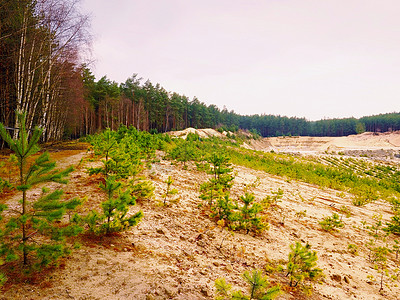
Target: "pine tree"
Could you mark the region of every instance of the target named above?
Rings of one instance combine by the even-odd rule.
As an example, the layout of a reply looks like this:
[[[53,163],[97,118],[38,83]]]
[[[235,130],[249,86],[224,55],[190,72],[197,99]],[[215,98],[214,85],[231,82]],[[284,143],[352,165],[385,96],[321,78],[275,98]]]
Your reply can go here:
[[[175,142],[176,146],[172,149],[170,150],[169,155],[170,158],[176,160],[180,162],[183,162],[183,168],[186,169],[187,167],[186,163],[189,161],[198,159],[199,153],[194,143],[194,141],[190,134],[189,134],[186,139],[186,140],[177,139]]]
[[[221,153],[213,153],[209,158],[208,160],[211,164],[211,171],[214,176],[214,178],[218,183],[222,185],[223,189],[224,190],[225,190],[229,189],[232,185],[233,176],[229,173],[232,172],[231,164],[229,163],[230,159],[229,157]]]
[[[333,213],[332,216],[329,216],[325,218],[321,221],[318,223],[321,225],[322,229],[329,232],[334,230],[338,231],[338,228],[340,228],[344,227],[344,223],[343,222],[337,213]]]
[[[38,142],[42,131],[37,127],[33,129],[30,139],[25,123],[25,114],[17,113],[18,124],[20,125],[18,138],[12,139],[0,122],[0,135],[16,155],[19,174],[19,184],[16,189],[23,195],[18,209],[9,209],[3,205],[0,212],[8,209],[11,216],[0,230],[0,257],[5,257],[6,262],[17,260],[22,256],[24,265],[28,266],[28,258],[32,257],[35,261],[35,266],[46,266],[69,251],[64,242],[64,237],[78,234],[81,230],[80,226],[72,225],[59,227],[56,222],[61,221],[67,209],[73,210],[81,202],[76,199],[61,202],[62,190],[58,190],[48,193],[46,189],[39,199],[35,200],[27,196],[27,191],[38,184],[52,181],[67,184],[65,177],[72,171],[72,167],[65,170],[54,170],[55,162],[50,161],[49,155],[46,151],[33,160],[34,156],[39,152]]]
[[[214,153],[209,157],[208,161],[211,165],[209,173],[214,176],[206,182],[200,185],[200,190],[201,194],[199,197],[204,200],[212,207],[215,199],[223,199],[229,194],[229,190],[232,186],[234,177],[230,174],[232,171],[231,165],[229,162],[230,158],[221,153]]]
[[[259,232],[264,230],[268,228],[268,223],[264,222],[262,218],[256,215],[263,211],[263,206],[260,204],[255,202],[255,198],[254,194],[247,193],[239,198],[245,204],[240,208],[236,218],[239,223],[239,228],[246,230],[246,233],[249,233],[250,230],[258,231]]]
[[[108,176],[105,180],[105,184],[101,183],[100,187],[106,194],[107,199],[101,204],[102,210],[102,215],[96,211],[93,211],[84,218],[89,227],[89,231],[98,234],[109,234],[109,233],[122,231],[134,226],[140,221],[143,216],[142,210],[129,217],[127,215],[130,206],[134,206],[136,204],[135,197],[131,195],[130,189],[124,190],[122,188],[122,183],[117,181],[115,176]]]
[[[179,192],[178,191],[177,189],[171,189],[172,183],[174,182],[171,177],[172,176],[168,176],[168,178],[165,182],[167,185],[167,189],[165,193],[163,195],[163,203],[164,207],[167,203],[166,202],[168,197],[171,196],[175,195]],[[177,200],[178,199],[174,199],[172,202],[176,202]],[[170,201],[171,202],[171,199]]]
[[[95,154],[104,157],[103,163],[105,168],[98,168],[89,170],[89,173],[99,173],[99,172],[103,173],[107,176],[109,172],[110,163],[109,161],[110,155],[112,150],[117,148],[118,144],[115,132],[108,128],[100,134],[96,135],[91,138],[91,143]]]
[[[267,277],[263,275],[261,270],[253,270],[252,272],[246,271],[243,275],[243,279],[249,284],[248,295],[244,294],[244,292],[240,290],[236,291],[232,291],[232,286],[226,282],[225,278],[216,279],[215,284],[217,295],[216,299],[219,300],[233,299],[252,300],[271,300],[276,298],[281,292],[280,286],[276,285],[268,288],[269,284]]]
[[[219,197],[216,202],[211,208],[212,212],[210,217],[215,217],[219,220],[224,220],[224,224],[230,227],[232,227],[232,226],[231,222],[235,221],[234,216],[234,211],[236,208],[235,204],[232,201],[228,194]],[[231,228],[235,230],[235,227]]]
[[[374,269],[376,269],[381,276],[380,281],[380,287],[379,292],[383,291],[383,286],[384,278],[385,276],[389,276],[387,257],[390,251],[387,247],[375,247],[373,250],[373,255]]]
[[[387,227],[384,230],[395,235],[400,235],[400,212],[396,212],[396,214],[392,217],[390,222],[386,223]]]
[[[290,280],[289,286],[296,286],[306,280],[313,281],[317,279],[323,275],[322,270],[316,267],[317,255],[316,251],[310,251],[311,246],[307,243],[304,247],[299,241],[294,244],[290,245],[291,250],[292,250],[289,254],[289,259],[287,265],[287,272],[286,276],[289,276]]]

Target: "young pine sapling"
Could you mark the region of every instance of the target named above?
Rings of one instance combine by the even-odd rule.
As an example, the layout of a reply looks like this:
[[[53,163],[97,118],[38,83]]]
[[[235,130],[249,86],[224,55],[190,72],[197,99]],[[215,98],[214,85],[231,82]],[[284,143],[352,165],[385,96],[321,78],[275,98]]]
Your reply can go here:
[[[3,204],[0,211],[8,210],[10,218],[0,225],[0,255],[7,262],[18,260],[22,254],[23,265],[28,266],[30,257],[34,261],[36,267],[46,266],[68,252],[69,248],[65,246],[65,236],[76,235],[83,229],[76,225],[59,226],[58,222],[61,221],[67,209],[73,209],[81,203],[79,200],[61,201],[63,190],[56,190],[49,193],[46,188],[38,199],[32,199],[27,193],[31,188],[39,184],[48,182],[67,183],[66,178],[72,170],[72,166],[65,170],[55,170],[55,162],[51,161],[47,152],[37,155],[39,151],[38,144],[42,131],[37,127],[32,130],[30,138],[25,124],[25,114],[17,113],[16,116],[20,125],[18,137],[14,139],[9,135],[4,126],[0,122],[0,135],[14,153],[17,159],[18,175],[18,183],[17,190],[21,192],[20,206],[14,209],[9,209]]]
[[[239,198],[243,202],[243,206],[241,206],[236,214],[235,220],[238,224],[238,228],[246,230],[246,234],[251,230],[258,232],[268,229],[268,223],[264,221],[262,217],[257,215],[264,210],[263,206],[259,203],[255,202],[255,198],[254,194],[249,194],[247,193]]]
[[[307,243],[304,247],[299,241],[294,244],[290,245],[292,251],[289,253],[289,257],[287,265],[287,272],[286,277],[289,277],[290,281],[289,285],[296,287],[300,283],[302,283],[307,280],[312,282],[317,280],[324,275],[323,274],[322,270],[317,267],[317,255],[316,251],[311,251],[311,246]]]
[[[136,225],[140,221],[143,216],[142,210],[129,217],[127,215],[130,206],[134,206],[136,204],[135,197],[131,195],[130,190],[122,190],[122,183],[117,181],[115,176],[108,176],[105,180],[105,184],[101,183],[100,187],[106,194],[106,200],[101,205],[102,209],[102,213],[98,213],[97,211],[93,211],[84,218],[89,227],[89,231],[98,234],[108,234],[114,232],[119,232]]]
[[[232,172],[232,168],[230,167],[229,158],[223,154],[214,153],[209,157],[208,162],[212,165],[208,173],[214,175],[206,182],[200,185],[200,190],[201,194],[199,197],[203,200],[207,201],[211,209],[214,204],[214,200],[217,199],[225,198],[225,196],[229,194],[229,190],[232,186],[234,177],[230,173]]]
[[[261,270],[256,270],[256,269],[251,272],[247,271],[243,274],[243,279],[249,284],[248,292],[246,293],[240,290],[232,291],[232,285],[226,282],[225,278],[220,278],[215,281],[215,286],[217,295],[215,299],[218,300],[234,299],[251,300],[270,300],[275,299],[278,295],[282,293],[279,285],[275,285],[268,288],[269,284],[267,277],[263,275]]]
[[[321,225],[322,229],[329,232],[332,231],[339,231],[338,228],[340,228],[344,227],[344,224],[342,220],[337,213],[333,213],[332,216],[329,216],[325,218],[321,221],[318,223]]]
[[[168,179],[164,182],[167,184],[167,188],[165,193],[163,195],[163,205],[166,206],[167,198],[174,195],[178,194],[178,190],[174,188],[172,189],[171,187],[174,181],[175,180],[172,180],[171,176],[168,176]],[[177,200],[178,199],[173,199],[169,201],[172,202],[176,202]]]

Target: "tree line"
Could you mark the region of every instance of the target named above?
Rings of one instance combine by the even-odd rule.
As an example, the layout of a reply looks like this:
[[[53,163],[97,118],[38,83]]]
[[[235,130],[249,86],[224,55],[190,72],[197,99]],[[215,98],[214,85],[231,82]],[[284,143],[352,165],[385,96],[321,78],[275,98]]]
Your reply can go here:
[[[109,79],[105,76],[96,81],[89,68],[83,66],[82,73],[87,106],[79,120],[79,128],[75,127],[73,135],[78,136],[89,134],[105,128],[117,129],[122,124],[127,126],[132,125],[137,129],[153,132],[164,132],[183,129],[188,127],[199,128],[217,128],[222,127],[227,130],[235,131],[240,128],[257,131],[261,136],[267,137],[287,135],[300,136],[345,136],[369,131],[376,132],[382,132],[400,130],[400,113],[391,113],[365,117],[359,119],[353,118],[327,119],[316,121],[309,121],[304,118],[269,115],[254,115],[246,116],[237,114],[233,110],[229,111],[225,106],[222,110],[213,104],[207,105],[195,97],[191,100],[186,96],[173,92],[169,92],[159,84],[154,84],[149,80],[145,81],[136,74],[132,75],[123,83],[119,84]]]
[[[240,116],[239,127],[245,129],[253,129],[257,130],[259,134],[265,137],[282,136],[346,136],[354,134],[359,134],[367,131],[372,132],[384,132],[400,130],[400,113],[387,113],[371,116],[367,116],[360,118],[344,118],[326,119],[315,121],[309,121],[304,118],[269,115]]]
[[[198,128],[215,128],[222,127],[227,130],[252,129],[263,136],[301,135],[314,136],[343,136],[367,131],[382,132],[400,129],[400,113],[385,114],[360,118],[328,119],[316,121],[309,121],[304,118],[269,115],[265,114],[244,116],[226,108],[220,109],[215,104],[207,105],[196,97],[190,98],[175,92],[170,92],[159,84],[155,84],[134,74],[122,83],[115,82],[105,76],[97,80],[87,65],[82,64],[82,55],[88,47],[90,40],[89,24],[88,17],[79,12],[79,0],[0,0],[0,122],[12,129],[20,127],[15,116],[15,110],[26,114],[26,125],[28,129],[37,125],[43,129],[41,140],[45,142],[65,138],[76,138],[97,132],[107,128],[116,129],[121,125],[132,126],[137,129],[152,132],[163,132],[191,127]],[[13,131],[16,138],[17,130]]]

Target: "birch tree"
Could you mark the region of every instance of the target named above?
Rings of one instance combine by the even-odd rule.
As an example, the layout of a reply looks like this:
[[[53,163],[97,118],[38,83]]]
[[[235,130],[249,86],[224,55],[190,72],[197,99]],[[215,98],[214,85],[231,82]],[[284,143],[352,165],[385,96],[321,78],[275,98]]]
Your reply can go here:
[[[40,125],[43,131],[42,140],[46,141],[57,138],[62,134],[68,108],[63,98],[66,89],[65,80],[76,67],[80,58],[78,54],[88,43],[88,17],[81,14],[78,9],[78,0],[24,0],[16,1],[6,0],[2,5],[0,25],[0,54],[4,54],[0,59],[1,64],[6,61],[8,76],[12,78],[12,86],[4,80],[0,82],[4,86],[8,87],[4,106],[7,113],[2,119],[8,118],[6,124],[19,129],[18,118],[11,123],[10,111],[20,111],[25,113],[27,129],[31,128],[35,125]],[[14,130],[14,138],[19,134]],[[13,46],[7,49],[6,45]]]

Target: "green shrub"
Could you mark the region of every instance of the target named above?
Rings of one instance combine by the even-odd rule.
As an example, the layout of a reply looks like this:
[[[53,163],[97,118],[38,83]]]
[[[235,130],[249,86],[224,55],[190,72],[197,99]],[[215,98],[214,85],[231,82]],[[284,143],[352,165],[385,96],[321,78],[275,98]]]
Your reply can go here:
[[[14,188],[12,184],[7,180],[0,178],[0,193],[1,193],[5,190],[12,190]]]
[[[0,273],[0,288],[4,285],[7,280],[7,277],[2,273]]]
[[[172,148],[168,153],[167,158],[175,160],[181,162],[183,162],[184,167],[185,167],[187,162],[190,161],[194,160],[195,161],[199,159],[200,157],[198,150],[193,141],[189,140],[183,140],[179,139],[176,143],[175,147]]]
[[[386,231],[395,235],[400,235],[400,212],[397,212],[392,218],[391,216],[391,221],[386,223],[387,227],[386,225],[385,231]]]
[[[274,192],[273,190],[272,193],[272,197],[271,195],[267,195],[264,199],[263,202],[269,205],[276,206],[281,200],[283,196],[284,191],[282,189],[278,188],[278,190]],[[301,198],[301,195],[300,196]]]
[[[352,254],[356,256],[358,255],[358,246],[354,244],[349,244],[348,247],[348,251]]]
[[[234,215],[233,219],[235,224],[234,229],[243,229],[248,233],[251,231],[257,232],[261,232],[269,228],[269,224],[258,214],[263,211],[264,207],[259,203],[255,202],[255,198],[254,194],[250,194],[246,193],[246,194],[240,197],[240,199],[243,204],[242,206],[238,208]]]
[[[229,196],[230,195],[226,195],[218,197],[215,204],[211,207],[211,217],[216,218],[218,219],[216,220],[224,220],[224,224],[229,227],[231,227],[231,223],[234,219],[233,218],[234,210],[237,206],[233,203]]]
[[[208,169],[208,173],[214,176],[200,186],[200,198],[208,203],[211,208],[214,204],[214,200],[220,199],[220,201],[224,201],[225,196],[233,184],[232,182],[234,178],[231,174],[232,170],[231,165],[227,156],[223,154],[214,153],[209,157],[208,162],[210,163],[210,167]]]

